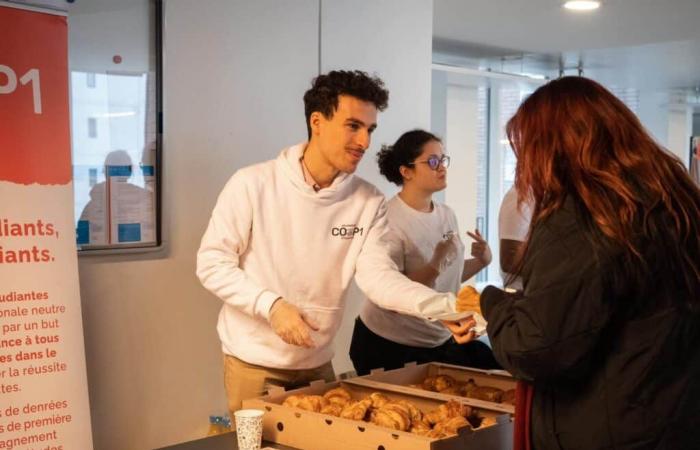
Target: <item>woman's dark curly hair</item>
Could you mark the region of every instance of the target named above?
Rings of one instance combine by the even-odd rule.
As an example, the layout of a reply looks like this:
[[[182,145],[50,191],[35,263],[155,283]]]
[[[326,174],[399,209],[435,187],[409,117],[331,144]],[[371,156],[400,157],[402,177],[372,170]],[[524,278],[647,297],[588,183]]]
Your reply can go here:
[[[415,129],[407,132],[400,136],[393,146],[384,145],[377,155],[377,160],[380,172],[389,181],[399,186],[403,185],[404,179],[400,172],[400,167],[410,165],[422,152],[423,146],[430,141],[442,142],[440,138],[429,132],[419,129]]]
[[[312,81],[312,87],[304,95],[305,114],[308,137],[311,138],[311,129],[309,124],[311,113],[318,111],[327,119],[331,119],[338,106],[338,99],[340,95],[347,95],[373,104],[379,111],[383,111],[388,105],[389,93],[381,79],[375,76],[371,77],[367,73],[357,70],[353,71],[332,71],[326,74],[320,75]]]

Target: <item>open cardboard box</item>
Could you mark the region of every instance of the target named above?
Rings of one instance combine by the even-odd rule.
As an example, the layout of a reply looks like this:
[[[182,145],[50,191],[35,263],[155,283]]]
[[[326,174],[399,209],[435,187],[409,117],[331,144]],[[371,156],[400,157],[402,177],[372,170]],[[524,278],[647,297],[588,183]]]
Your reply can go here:
[[[361,399],[373,392],[381,392],[392,400],[407,400],[425,412],[432,411],[445,401],[424,396],[419,393],[404,393],[350,383],[346,380],[327,383],[317,380],[307,387],[289,391],[279,388],[273,388],[266,396],[243,401],[243,407],[263,410],[263,439],[305,450],[449,450],[506,450],[512,448],[513,427],[509,416],[499,411],[472,406],[481,417],[493,417],[496,421],[495,425],[474,430],[464,427],[459,430],[459,435],[441,439],[429,438],[408,432],[404,432],[378,426],[368,422],[356,421],[284,406],[282,404],[286,397],[295,394],[322,395],[329,390],[340,386],[348,390],[355,399]]]
[[[455,395],[445,394],[407,386],[420,384],[429,376],[448,375],[459,381],[465,382],[472,378],[476,384],[482,386],[492,386],[506,391],[515,388],[516,382],[508,372],[500,370],[484,370],[441,363],[429,363],[418,365],[414,362],[406,364],[403,368],[386,371],[382,369],[375,369],[369,375],[348,379],[349,383],[365,385],[369,387],[385,389],[395,392],[408,393],[419,393],[424,396],[444,401],[452,399],[457,399],[471,406],[514,414],[514,405],[490,402]]]

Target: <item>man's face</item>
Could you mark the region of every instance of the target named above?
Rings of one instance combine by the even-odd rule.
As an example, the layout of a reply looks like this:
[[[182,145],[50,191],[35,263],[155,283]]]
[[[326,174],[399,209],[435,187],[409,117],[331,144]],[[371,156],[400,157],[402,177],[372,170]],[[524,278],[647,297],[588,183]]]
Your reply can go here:
[[[377,110],[373,103],[364,101],[350,96],[341,95],[338,99],[338,107],[330,120],[319,113],[313,113],[310,120],[312,129],[313,137],[317,139],[320,152],[326,162],[340,172],[353,173],[356,169],[371,141],[371,135],[376,127]]]

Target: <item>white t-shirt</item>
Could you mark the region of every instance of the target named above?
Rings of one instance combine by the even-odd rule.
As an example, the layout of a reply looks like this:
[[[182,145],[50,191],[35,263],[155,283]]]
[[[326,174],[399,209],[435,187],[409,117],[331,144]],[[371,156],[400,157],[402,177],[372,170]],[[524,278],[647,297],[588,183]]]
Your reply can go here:
[[[499,212],[499,240],[505,239],[525,242],[530,224],[532,214],[531,205],[524,203],[518,209],[518,203],[517,192],[514,185],[506,194],[503,199]],[[504,287],[510,287],[515,289],[522,290],[522,279],[518,276],[512,283],[505,285],[511,275],[500,270],[501,276],[504,282]]]
[[[452,232],[457,246],[456,254],[438,276],[433,287],[438,292],[456,292],[460,289],[464,258],[464,245],[461,241],[457,220],[453,211],[444,204],[433,202],[434,207],[432,211],[427,213],[416,210],[408,205],[397,195],[387,202],[387,218],[390,229],[391,254],[400,271],[405,273],[425,266],[431,259],[436,245],[446,233]],[[439,322],[433,322],[384,309],[369,301],[365,301],[359,317],[370,330],[386,339],[405,345],[427,348],[439,346],[449,339],[452,334]]]

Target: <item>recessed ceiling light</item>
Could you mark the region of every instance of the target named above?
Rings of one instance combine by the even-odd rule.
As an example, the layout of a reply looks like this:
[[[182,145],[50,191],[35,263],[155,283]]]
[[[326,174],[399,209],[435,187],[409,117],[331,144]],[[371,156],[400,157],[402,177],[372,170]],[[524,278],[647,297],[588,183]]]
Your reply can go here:
[[[594,10],[599,8],[602,2],[595,0],[569,0],[564,3],[563,7],[570,10],[579,11],[587,11]]]

